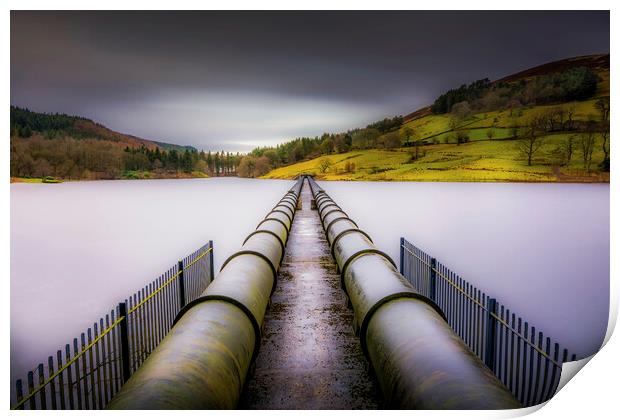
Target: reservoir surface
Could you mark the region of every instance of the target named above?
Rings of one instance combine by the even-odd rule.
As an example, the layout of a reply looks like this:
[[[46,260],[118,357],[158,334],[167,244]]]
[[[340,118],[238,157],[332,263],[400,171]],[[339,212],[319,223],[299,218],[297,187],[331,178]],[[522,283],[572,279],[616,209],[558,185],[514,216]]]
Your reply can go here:
[[[292,181],[258,180],[223,178],[217,179],[74,182],[58,184],[11,184],[11,376],[22,375],[108,312],[114,305],[209,240],[214,240],[216,271],[291,185]],[[580,357],[594,353],[601,344],[606,328],[609,306],[609,185],[319,182],[342,207],[396,262],[399,258],[399,240],[401,236],[440,260],[463,278],[495,298]]]

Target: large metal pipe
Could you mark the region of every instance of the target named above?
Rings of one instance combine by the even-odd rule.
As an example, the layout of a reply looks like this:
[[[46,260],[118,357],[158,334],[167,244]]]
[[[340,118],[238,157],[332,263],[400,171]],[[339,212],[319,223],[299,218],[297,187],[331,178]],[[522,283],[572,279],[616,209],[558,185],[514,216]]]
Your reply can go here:
[[[342,284],[354,312],[354,328],[359,335],[362,348],[369,360],[383,393],[385,406],[391,408],[420,409],[498,409],[521,408],[520,404],[509,391],[450,328],[441,310],[434,302],[422,295],[399,273],[390,257],[375,246],[369,235],[363,232],[311,177],[307,177],[331,250],[340,270]]]
[[[261,330],[266,309],[273,291],[302,186],[303,178],[299,178],[294,185],[245,240],[240,250],[229,257],[223,264],[220,272],[199,298],[186,305],[176,317],[175,325],[145,362],[132,376],[107,406],[111,409],[220,409],[236,407],[251,365],[257,354],[261,340]]]

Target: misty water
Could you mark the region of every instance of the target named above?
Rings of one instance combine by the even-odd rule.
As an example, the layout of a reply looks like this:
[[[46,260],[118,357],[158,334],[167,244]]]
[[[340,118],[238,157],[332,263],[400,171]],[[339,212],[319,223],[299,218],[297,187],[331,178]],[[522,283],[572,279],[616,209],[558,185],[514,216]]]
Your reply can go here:
[[[214,240],[216,273],[224,259],[232,253],[293,182],[222,178],[218,179],[77,182],[57,184],[11,184],[11,377],[23,375],[109,311],[113,306],[210,239]],[[609,185],[321,182],[322,186],[396,262],[399,257],[398,245],[401,235],[432,255],[579,356],[589,355],[599,348],[606,330],[609,300]]]

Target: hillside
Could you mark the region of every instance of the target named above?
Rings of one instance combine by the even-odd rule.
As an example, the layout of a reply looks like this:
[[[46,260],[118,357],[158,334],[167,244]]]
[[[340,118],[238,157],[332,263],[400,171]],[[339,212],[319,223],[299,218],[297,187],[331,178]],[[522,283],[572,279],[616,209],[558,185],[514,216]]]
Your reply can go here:
[[[11,136],[10,141],[10,166],[11,180],[32,182],[38,180],[50,182],[54,179],[80,180],[85,179],[181,178],[194,177],[204,177],[210,175],[233,175],[241,156],[223,152],[211,153],[198,152],[194,147],[154,141],[116,132],[89,119],[61,114],[36,113],[29,110],[11,106],[10,111]]]
[[[311,173],[320,178],[332,180],[480,181],[565,182],[609,182],[609,168],[609,54],[573,58],[545,64],[490,82],[483,80],[447,92],[437,99],[443,107],[447,101],[452,111],[440,113],[433,111],[437,103],[406,115],[399,129],[383,133],[365,147],[356,147],[355,141],[367,128],[348,131],[352,141],[349,150],[334,150],[330,153],[314,153],[310,159],[273,169],[264,178],[292,178],[301,173]],[[577,77],[582,77],[585,88],[573,88]],[[601,103],[607,103],[606,118],[601,111]],[[553,100],[564,97],[578,97],[582,100]],[[596,79],[593,87],[588,74],[594,75]],[[529,146],[536,150],[523,152]],[[458,102],[464,96],[470,100]]]
[[[182,146],[174,144],[149,140],[117,132],[86,118],[62,114],[50,114],[34,112],[27,109],[11,106],[10,111],[11,137],[26,137],[30,133],[38,133],[48,138],[70,137],[77,139],[90,139],[105,140],[118,144],[122,149],[126,147],[135,148],[145,147],[149,149],[160,148],[164,150],[176,150],[182,152],[186,150],[197,150],[191,146]]]

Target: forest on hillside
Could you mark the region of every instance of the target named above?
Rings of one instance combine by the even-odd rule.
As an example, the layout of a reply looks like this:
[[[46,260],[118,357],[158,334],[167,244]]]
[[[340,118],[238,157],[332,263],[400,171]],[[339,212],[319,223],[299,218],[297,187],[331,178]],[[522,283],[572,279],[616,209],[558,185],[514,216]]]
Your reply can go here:
[[[175,150],[166,150],[158,148],[149,149],[144,146],[133,148],[127,147],[123,149],[110,141],[87,139],[79,140],[67,137],[50,140],[38,134],[34,134],[27,138],[11,138],[10,155],[10,165],[11,177],[30,178],[52,177],[62,179],[87,179],[167,178],[197,176],[221,176],[234,175],[241,159],[241,155],[218,151],[214,153],[187,149],[182,152]]]
[[[19,178],[100,179],[188,177],[193,176],[219,176],[234,175],[241,159],[241,155],[223,151],[211,152],[199,152],[194,148],[141,140],[114,132],[99,124],[84,118],[62,114],[51,114],[39,113],[11,106],[10,176]]]

